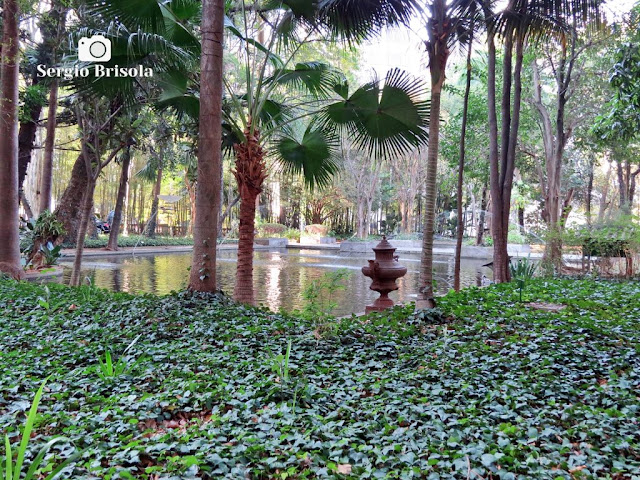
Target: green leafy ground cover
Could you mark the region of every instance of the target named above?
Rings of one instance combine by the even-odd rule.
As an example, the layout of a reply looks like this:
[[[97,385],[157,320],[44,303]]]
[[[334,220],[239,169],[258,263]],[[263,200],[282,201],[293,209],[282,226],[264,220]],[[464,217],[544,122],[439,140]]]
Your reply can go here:
[[[53,284],[48,292],[36,285],[0,282],[0,432],[8,431],[14,444],[34,394],[45,377],[51,376],[43,395],[29,448],[29,459],[53,436],[64,435],[74,443],[57,443],[45,458],[50,468],[79,449],[86,450],[75,466],[65,469],[62,478],[77,479],[153,478],[170,479],[403,478],[455,479],[640,479],[640,327],[640,284],[581,280],[533,280],[525,292],[525,298],[567,304],[559,314],[533,310],[518,302],[515,285],[501,285],[449,295],[441,301],[441,313],[413,314],[400,308],[385,316],[343,320],[319,334],[315,326],[295,318],[235,305],[223,297],[179,293],[164,297],[115,294],[84,287],[74,290]],[[117,363],[126,348],[127,374],[99,376],[96,369],[109,351]]]

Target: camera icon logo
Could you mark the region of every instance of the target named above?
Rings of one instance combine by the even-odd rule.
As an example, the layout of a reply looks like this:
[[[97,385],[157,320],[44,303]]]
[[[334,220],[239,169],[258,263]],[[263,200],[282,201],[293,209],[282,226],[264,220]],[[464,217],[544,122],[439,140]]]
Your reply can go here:
[[[78,45],[78,60],[85,62],[108,62],[111,58],[111,41],[102,35],[92,35],[94,36],[80,38]]]

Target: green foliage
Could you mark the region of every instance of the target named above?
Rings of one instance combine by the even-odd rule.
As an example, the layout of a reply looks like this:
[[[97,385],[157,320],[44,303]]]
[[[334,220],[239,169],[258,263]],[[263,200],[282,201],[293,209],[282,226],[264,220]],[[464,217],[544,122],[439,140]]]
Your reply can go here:
[[[563,242],[568,245],[581,247],[584,256],[612,257],[623,257],[640,253],[640,218],[630,215],[620,215],[600,224],[595,224],[590,227],[586,225],[566,230],[563,234]]]
[[[186,246],[193,245],[193,237],[167,237],[157,236],[150,238],[143,235],[136,235],[122,236],[122,235],[118,237],[118,247],[134,247],[157,246]],[[85,241],[85,248],[103,248],[107,246],[108,240],[108,236],[100,236],[94,239],[87,237]],[[62,245],[65,248],[73,248],[73,244],[66,243]]]
[[[286,225],[279,224],[275,223],[257,223],[256,227],[259,237],[282,237],[287,229]]]
[[[350,276],[350,272],[345,269],[339,269],[324,274],[319,278],[309,283],[302,293],[302,298],[306,302],[301,312],[295,312],[303,318],[320,325],[331,317],[331,313],[338,304],[333,300],[333,293],[346,288],[343,282],[346,278]]]
[[[30,259],[36,252],[33,251],[37,243],[43,244],[46,247],[45,256],[49,254],[52,261],[59,249],[55,254],[53,244],[49,247],[49,242],[53,241],[66,233],[64,226],[56,217],[54,214],[47,210],[44,210],[35,221],[30,220],[20,229],[20,250]],[[48,264],[53,265],[54,263]]]
[[[47,105],[47,96],[48,92],[46,87],[42,85],[29,85],[20,91],[20,101],[21,105],[19,111],[19,123],[27,123],[32,121],[31,114],[32,109]]]
[[[532,261],[529,257],[525,258],[518,258],[517,262],[510,262],[509,267],[512,281],[515,281],[519,290],[519,301],[522,302],[522,293],[526,285],[535,275],[538,265]]]
[[[130,374],[141,359],[140,358],[132,363],[127,356],[127,352],[134,346],[142,334],[139,334],[128,346],[120,357],[117,362],[114,363],[112,357],[111,352],[107,350],[104,355],[104,360],[102,357],[98,357],[98,366],[96,367],[96,371],[101,380],[107,382],[111,381],[120,376]]]
[[[565,304],[566,308],[558,313],[535,310],[520,302],[511,283],[468,289],[440,298],[438,310],[414,311],[411,305],[365,316],[334,319],[331,335],[317,337],[315,322],[236,304],[221,295],[182,292],[163,297],[116,294],[97,289],[86,303],[78,289],[50,284],[50,310],[37,307],[43,286],[3,281],[0,285],[0,431],[17,430],[16,412],[27,410],[43,376],[53,375],[34,423],[40,434],[30,440],[24,458],[33,458],[52,436],[64,435],[87,452],[62,478],[76,480],[130,478],[284,478],[345,478],[332,465],[351,464],[351,478],[403,479],[419,476],[464,479],[471,471],[484,478],[633,478],[640,469],[638,427],[640,404],[637,393],[640,382],[640,334],[636,322],[640,297],[639,283],[533,278],[526,289],[537,301]],[[103,344],[120,353],[141,333],[137,346],[149,358],[130,374],[111,382],[100,382],[95,375],[96,358],[104,353]],[[59,462],[74,454],[67,446],[54,451]],[[276,379],[287,371],[291,387],[283,391]],[[282,354],[276,374],[273,359]]]
[[[52,242],[48,242],[40,247],[40,251],[43,255],[45,262],[45,266],[51,266],[56,265],[61,255],[62,245],[54,246]]]
[[[5,457],[5,463],[4,473],[2,477],[7,480],[34,480],[41,477],[45,480],[51,480],[69,465],[77,460],[82,453],[78,451],[70,455],[57,467],[53,470],[53,465],[49,465],[47,469],[39,468],[46,455],[56,443],[68,442],[68,439],[64,437],[57,437],[44,444],[31,463],[29,469],[25,472],[23,471],[24,461],[34,425],[37,415],[37,410],[47,380],[43,381],[34,398],[29,411],[22,435],[16,458],[14,463],[12,448],[10,438],[8,434],[4,435]],[[48,472],[48,475],[42,476]]]

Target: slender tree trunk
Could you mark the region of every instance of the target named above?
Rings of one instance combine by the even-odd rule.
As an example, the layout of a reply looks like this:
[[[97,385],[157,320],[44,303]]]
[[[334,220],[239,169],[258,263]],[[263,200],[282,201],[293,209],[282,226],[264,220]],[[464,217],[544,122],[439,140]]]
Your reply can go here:
[[[425,302],[426,308],[434,308],[436,305],[434,297],[433,254],[434,232],[435,226],[437,186],[436,181],[439,144],[440,114],[441,91],[445,80],[445,68],[449,53],[446,43],[448,36],[434,35],[432,32],[428,48],[431,80],[431,103],[430,107],[429,142],[427,153],[426,188],[424,213],[423,242],[421,255],[420,274],[419,284],[420,288],[419,299]],[[434,8],[443,15],[446,10],[444,1],[438,1]]]
[[[81,283],[81,270],[85,239],[90,224],[93,229],[93,223],[92,219],[93,215],[93,196],[95,189],[95,180],[91,178],[87,182],[87,186],[83,200],[80,224],[78,231],[78,235],[76,239],[76,249],[69,286],[79,286]]]
[[[254,304],[253,275],[253,248],[255,225],[256,202],[262,190],[262,186],[266,175],[266,165],[264,159],[265,153],[260,145],[259,132],[249,123],[245,132],[245,142],[236,146],[236,168],[233,172],[238,184],[238,190],[240,197],[240,218],[236,282],[234,290],[234,299],[240,303]]]
[[[518,207],[517,211],[518,217],[518,224],[520,232],[523,236],[525,233],[525,222],[524,217],[525,211],[524,207]]]
[[[492,34],[488,34],[489,48],[488,77],[489,92],[488,96],[490,135],[490,166],[492,209],[492,229],[494,248],[493,270],[495,283],[510,282],[509,256],[507,252],[511,196],[513,181],[522,90],[521,77],[524,48],[524,38],[510,30],[505,35],[503,65],[503,87],[501,109],[502,123],[501,148],[498,152],[495,86],[495,60],[496,56],[494,38]],[[514,42],[516,58],[515,66],[512,65]]]
[[[17,0],[4,0],[2,17],[3,21],[2,47],[0,70],[0,211],[0,272],[4,272],[16,279],[22,279],[23,273],[20,262],[19,237],[19,222],[18,153],[18,93],[19,37],[18,25],[19,9]]]
[[[216,251],[218,226],[221,202],[221,193],[218,180],[222,173],[221,141],[223,74],[224,0],[203,0],[201,32],[202,36],[200,106],[196,198],[196,221],[194,225],[194,250],[189,285],[191,290],[212,292],[216,290]]]
[[[22,199],[24,199],[23,204],[28,203],[24,194],[23,186],[26,178],[28,167],[30,163],[36,135],[38,123],[42,108],[40,104],[36,103],[30,109],[28,113],[28,121],[20,122],[18,136],[18,178],[19,194]],[[33,85],[37,85],[38,80],[34,78]],[[33,212],[30,212],[29,219],[34,216]],[[40,195],[39,189],[35,194]],[[36,201],[38,201],[38,196],[36,196]],[[35,208],[39,207],[36,203]]]
[[[482,189],[480,210],[476,238],[476,245],[482,245],[483,241],[485,226],[485,218],[487,206],[487,187],[485,184]]]
[[[129,181],[129,170],[131,161],[130,146],[128,146],[124,153],[121,169],[121,173],[113,219],[110,228],[109,240],[106,249],[114,251],[118,249],[118,236],[122,217],[123,207],[125,202],[127,186]],[[125,216],[125,224],[126,222],[126,214]]]
[[[363,197],[359,195],[357,206],[357,234],[358,238],[365,238],[365,224],[364,215],[365,217],[364,208],[364,204],[365,202]]]
[[[130,160],[129,163],[129,167],[127,173],[127,181],[125,187],[124,199],[124,203],[122,209],[123,214],[121,218],[121,223],[123,226],[123,235],[128,237],[129,233],[129,224],[132,217],[131,214],[131,210],[128,206],[132,203],[135,204],[135,197],[132,201],[130,198],[130,185],[131,171],[133,164]],[[115,218],[115,211],[114,216]]]
[[[229,215],[232,209],[240,200],[240,196],[238,194],[228,205],[224,212],[223,211],[219,225],[219,231],[218,235],[222,238],[222,229],[223,223],[225,220]]]
[[[151,210],[149,219],[147,223],[146,232],[146,236],[150,238],[154,238],[155,237],[158,220],[159,194],[160,196],[163,171],[163,164],[162,166],[163,159],[160,159],[160,163],[158,167],[157,175],[156,180],[153,191],[152,202]]]
[[[465,146],[469,99],[471,84],[471,66],[472,40],[470,40],[467,53],[466,72],[466,81],[462,115],[461,135],[459,145],[459,159],[458,170],[457,191],[456,195],[457,201],[457,219],[456,246],[454,264],[454,290],[459,291],[460,287],[461,250],[465,227],[465,223],[463,217],[463,187],[465,160]],[[472,24],[471,30],[474,28]]]
[[[594,171],[594,159],[591,159],[589,166],[590,167],[587,187],[586,198],[586,213],[587,223],[589,227],[592,225],[592,197],[593,193]]]
[[[55,140],[56,122],[57,108],[58,84],[57,80],[53,80],[50,89],[45,143],[40,190],[40,212],[51,209],[51,194],[53,170],[53,157]]]

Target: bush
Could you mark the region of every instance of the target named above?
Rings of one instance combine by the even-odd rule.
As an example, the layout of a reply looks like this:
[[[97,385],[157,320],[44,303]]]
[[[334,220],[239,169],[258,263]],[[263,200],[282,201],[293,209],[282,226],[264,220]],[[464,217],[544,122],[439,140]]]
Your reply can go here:
[[[193,245],[193,237],[169,237],[155,236],[153,239],[142,235],[136,235],[124,236],[120,235],[118,238],[118,247],[125,247],[158,246],[184,246]],[[86,238],[85,243],[85,248],[103,248],[107,246],[108,240],[108,236],[100,236],[97,238]],[[73,248],[76,246],[70,243],[63,244],[63,248]]]
[[[281,238],[287,230],[287,227],[284,225],[276,223],[265,223],[257,225],[258,236],[263,238],[268,237],[274,237]]]
[[[304,227],[305,234],[314,236],[318,236],[323,237],[327,236],[328,231],[328,227],[324,225],[318,224],[311,224]]]

